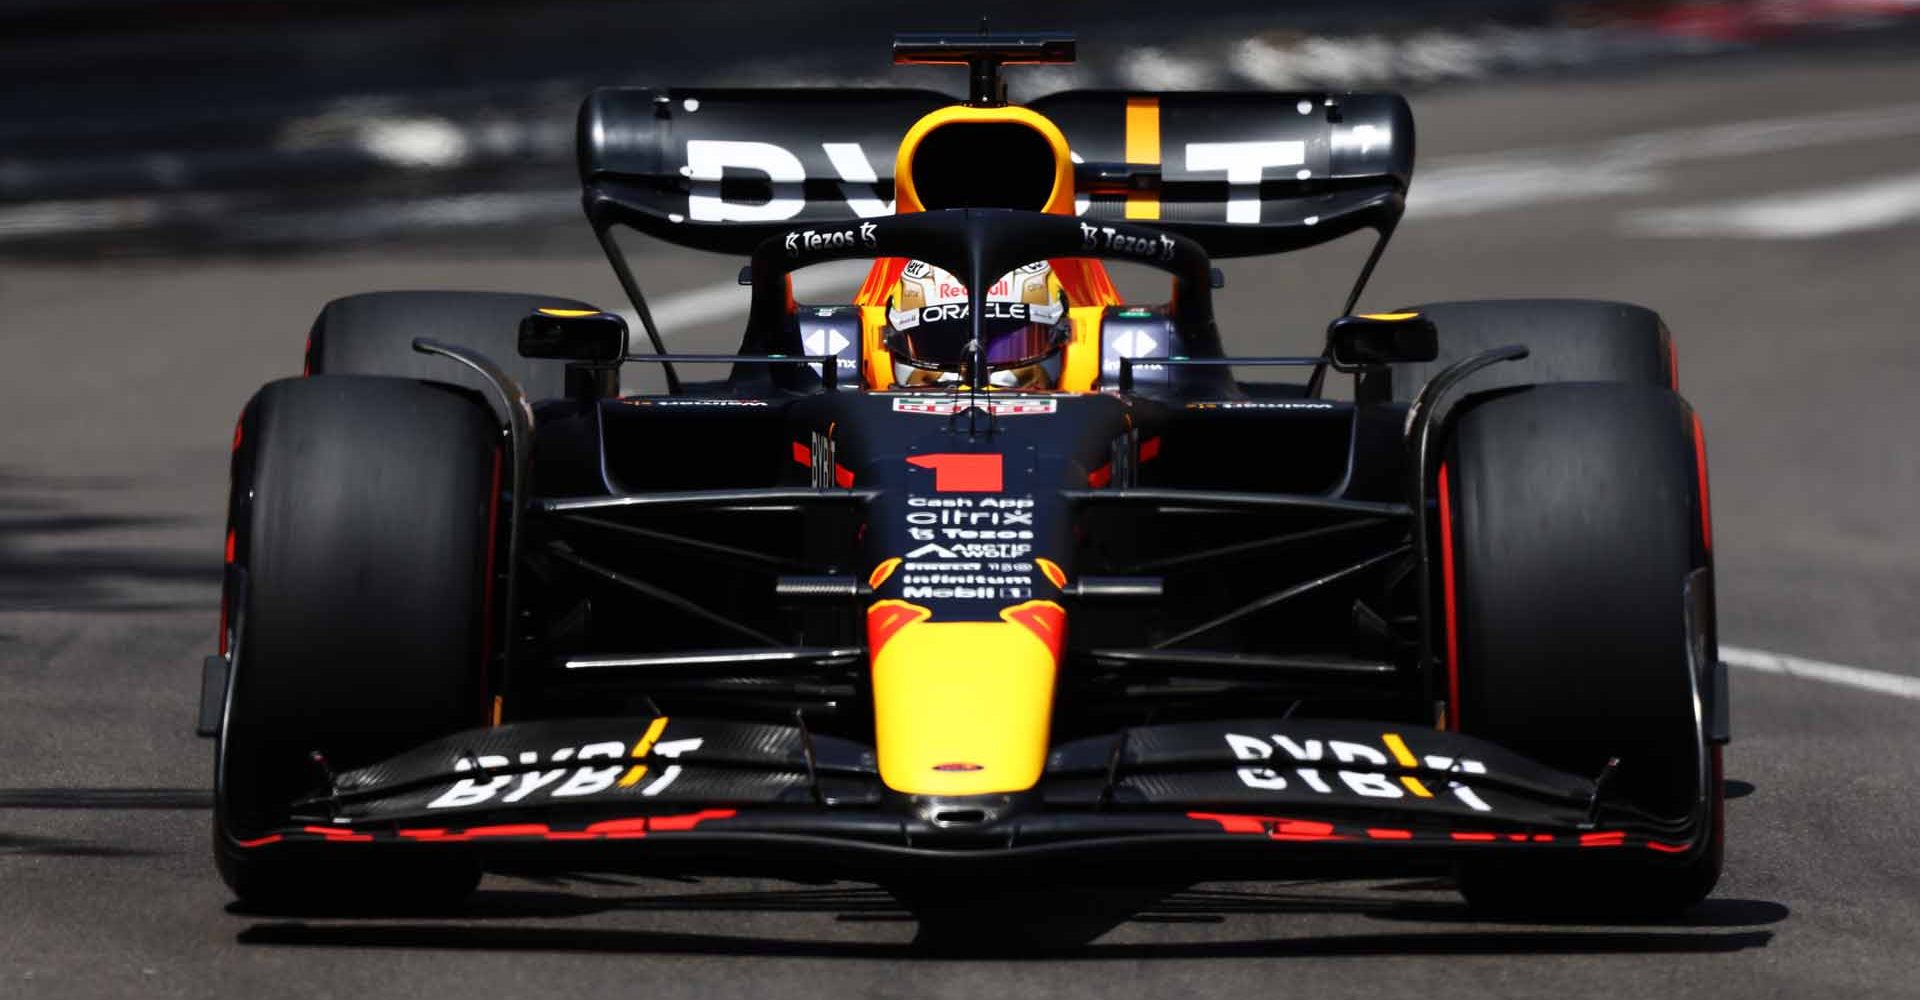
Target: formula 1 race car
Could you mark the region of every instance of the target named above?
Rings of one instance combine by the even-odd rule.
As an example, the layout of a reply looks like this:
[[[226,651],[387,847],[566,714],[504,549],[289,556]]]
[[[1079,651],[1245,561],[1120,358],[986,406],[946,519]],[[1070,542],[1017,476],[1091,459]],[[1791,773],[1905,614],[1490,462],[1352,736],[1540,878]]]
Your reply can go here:
[[[1669,330],[1640,306],[1577,300],[1456,301],[1357,315],[1354,304],[1402,212],[1414,156],[1408,103],[1392,94],[1060,92],[1020,107],[1006,103],[1001,65],[1072,59],[1070,35],[899,35],[896,62],[966,65],[970,99],[912,90],[599,90],[578,119],[585,206],[653,351],[632,353],[623,316],[555,296],[385,291],[332,301],[313,325],[304,375],[262,387],[235,429],[219,655],[206,659],[200,731],[218,737],[215,857],[242,900],[280,905],[458,899],[484,872],[620,872],[873,881],[925,911],[1018,886],[1177,885],[1206,880],[1451,870],[1470,904],[1495,911],[1581,913],[1672,912],[1704,897],[1721,868],[1726,676],[1718,660],[1701,424],[1678,392]],[[1213,316],[1214,258],[1295,250],[1366,230],[1378,239],[1319,355],[1228,358]],[[736,355],[669,354],[613,233],[621,225],[688,247],[747,256],[752,310]],[[794,272],[845,259],[870,263],[851,302],[796,303]],[[1164,300],[1123,302],[1108,269],[1119,261],[1162,272]],[[663,376],[664,394],[622,395],[622,365]],[[1297,383],[1240,382],[1235,371],[1290,366]],[[1354,381],[1351,400],[1328,397],[1329,372]]]

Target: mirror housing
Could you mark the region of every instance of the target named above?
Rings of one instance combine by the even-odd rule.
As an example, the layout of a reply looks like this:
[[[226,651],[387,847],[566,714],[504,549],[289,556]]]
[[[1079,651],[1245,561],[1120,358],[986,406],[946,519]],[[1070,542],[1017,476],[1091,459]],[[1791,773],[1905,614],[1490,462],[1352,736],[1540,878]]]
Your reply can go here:
[[[562,360],[600,365],[616,365],[626,356],[628,344],[628,328],[624,319],[617,314],[587,310],[541,308],[523,318],[519,326],[518,353],[525,358]]]
[[[1438,357],[1437,328],[1430,318],[1418,312],[1375,314],[1352,314],[1337,318],[1328,327],[1329,352],[1335,369],[1347,370],[1376,367],[1393,363],[1431,361]]]

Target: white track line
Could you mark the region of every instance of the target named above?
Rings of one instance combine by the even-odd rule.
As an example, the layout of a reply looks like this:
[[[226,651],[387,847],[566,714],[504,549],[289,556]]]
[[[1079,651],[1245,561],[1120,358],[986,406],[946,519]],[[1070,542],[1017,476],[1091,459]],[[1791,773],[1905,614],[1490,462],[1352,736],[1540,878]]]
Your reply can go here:
[[[1764,651],[1722,645],[1719,650],[1722,661],[1734,667],[1816,681],[1914,700],[1920,700],[1920,677],[1812,660]]]
[[[1920,173],[1837,187],[1675,208],[1641,210],[1628,214],[1622,221],[1623,230],[1634,235],[1665,237],[1724,237],[1774,239],[1815,239],[1857,231],[1890,227],[1920,219]]]

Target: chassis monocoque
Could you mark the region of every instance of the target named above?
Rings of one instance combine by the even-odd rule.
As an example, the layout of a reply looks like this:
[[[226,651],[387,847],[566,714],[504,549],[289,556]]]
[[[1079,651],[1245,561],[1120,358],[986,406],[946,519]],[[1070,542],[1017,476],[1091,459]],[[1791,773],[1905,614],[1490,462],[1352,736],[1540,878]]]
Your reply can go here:
[[[1704,459],[1697,418],[1677,393],[1668,331],[1644,308],[1564,299],[1455,302],[1336,320],[1320,356],[1228,358],[1212,316],[1213,256],[1296,249],[1364,228],[1390,234],[1412,175],[1412,119],[1399,97],[1349,94],[1062,94],[1022,109],[999,100],[998,62],[1061,56],[1062,37],[901,41],[906,57],[973,63],[976,93],[960,106],[921,91],[600,91],[580,120],[587,208],[656,350],[629,355],[624,321],[580,302],[493,293],[376,293],[335,301],[315,324],[305,376],[263,387],[236,429],[220,653],[208,659],[201,731],[219,737],[215,849],[224,877],[242,898],[285,902],[458,895],[484,870],[658,872],[872,880],[927,898],[1020,883],[1151,884],[1452,866],[1471,901],[1496,908],[1671,910],[1704,896],[1719,872],[1725,679],[1716,657]],[[1039,389],[991,386],[980,363],[941,383],[895,383],[885,289],[908,259],[946,268],[979,304],[995,277],[1038,259],[1076,276],[1054,383]],[[752,310],[738,355],[668,355],[610,230],[622,223],[702,249],[751,253]],[[875,276],[851,305],[795,305],[790,273],[840,259],[873,259]],[[1167,272],[1167,304],[1119,303],[1099,268],[1116,259]],[[663,365],[666,394],[622,395],[622,364]],[[1241,383],[1248,367],[1296,366],[1299,384]],[[876,142],[898,147],[891,177],[865,158]],[[1351,400],[1323,392],[1329,370],[1356,377]],[[680,371],[718,363],[718,381],[682,380]]]

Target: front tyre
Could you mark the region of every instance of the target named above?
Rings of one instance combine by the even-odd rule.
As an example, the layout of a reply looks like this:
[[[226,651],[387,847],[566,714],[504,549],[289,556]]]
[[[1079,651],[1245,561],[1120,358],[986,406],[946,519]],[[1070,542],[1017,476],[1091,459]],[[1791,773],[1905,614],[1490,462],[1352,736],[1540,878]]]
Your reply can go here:
[[[1677,819],[1696,813],[1701,795],[1707,798],[1710,843],[1683,862],[1650,850],[1582,850],[1570,856],[1474,862],[1460,869],[1461,891],[1477,909],[1535,913],[1654,915],[1678,911],[1704,898],[1716,882],[1721,864],[1721,785],[1713,774],[1702,789],[1699,722],[1685,608],[1688,575],[1711,564],[1694,417],[1686,403],[1669,390],[1630,384],[1563,383],[1520,389],[1462,402],[1442,472],[1446,559],[1452,568],[1446,639],[1452,724],[1573,774],[1598,775],[1610,757],[1621,761],[1605,791],[1649,815]]]
[[[415,338],[430,338],[479,351],[507,371],[533,401],[566,395],[566,361],[523,358],[518,354],[518,327],[523,318],[541,308],[594,311],[593,305],[557,296],[473,291],[388,291],[356,294],[331,301],[319,313],[309,333],[305,362],[306,374],[381,375],[449,383],[485,393],[491,391],[477,373],[439,357],[412,350]]]
[[[499,482],[501,432],[485,405],[464,390],[406,379],[332,375],[272,382],[251,400],[241,420],[229,524],[240,592],[233,613],[232,680],[217,752],[215,854],[222,877],[243,902],[261,906],[382,908],[439,903],[465,895],[477,883],[478,870],[462,860],[375,867],[350,856],[298,860],[244,846],[292,820],[295,803],[323,784],[314,752],[335,772],[361,767],[484,721],[487,579]]]
[[[1488,367],[1468,377],[1460,386],[1467,393],[1553,382],[1618,382],[1677,388],[1673,339],[1659,315],[1645,307],[1621,302],[1575,299],[1498,299],[1428,303],[1395,311],[1418,311],[1432,320],[1438,331],[1438,355],[1430,361],[1397,363],[1361,376],[1356,392],[1361,402],[1410,402],[1431,378],[1453,364],[1490,349],[1513,344],[1525,345],[1530,351],[1525,359]]]

